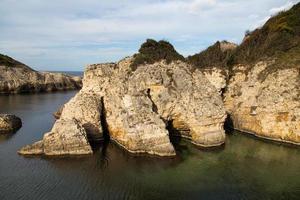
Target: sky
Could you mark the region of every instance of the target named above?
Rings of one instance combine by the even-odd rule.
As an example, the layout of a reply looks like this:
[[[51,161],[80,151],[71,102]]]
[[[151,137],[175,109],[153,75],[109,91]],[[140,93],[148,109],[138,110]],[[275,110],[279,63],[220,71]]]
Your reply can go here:
[[[263,25],[266,20],[279,11],[288,9],[299,0],[218,0],[114,0],[5,0],[0,0],[0,53],[8,55],[20,61],[37,70],[60,71],[82,71],[87,64],[106,62],[115,62],[138,51],[141,44],[148,38],[159,40],[163,39],[171,42],[179,53],[186,56],[200,52],[219,40],[226,40],[240,44],[246,30],[252,30]]]

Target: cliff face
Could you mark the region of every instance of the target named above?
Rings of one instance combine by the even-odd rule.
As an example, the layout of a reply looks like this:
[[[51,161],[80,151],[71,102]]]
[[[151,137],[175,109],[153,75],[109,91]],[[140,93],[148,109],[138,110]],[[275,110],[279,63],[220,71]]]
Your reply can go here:
[[[130,152],[135,153],[144,153],[153,154],[161,156],[171,156],[176,154],[173,146],[170,141],[169,134],[174,134],[171,130],[175,129],[177,134],[190,139],[196,145],[204,147],[217,146],[223,144],[225,140],[225,136],[223,128],[223,124],[226,117],[225,110],[222,101],[215,88],[205,77],[199,70],[192,71],[190,65],[175,58],[171,61],[157,59],[155,62],[140,64],[133,68],[136,56],[122,60],[117,63],[91,65],[87,67],[83,81],[83,87],[79,93],[65,105],[59,120],[69,121],[74,119],[86,130],[88,139],[92,135],[101,138],[106,130],[110,138]],[[33,145],[19,151],[23,154],[29,154],[35,151]],[[52,144],[60,143],[60,138],[56,137]]]
[[[234,128],[243,131],[248,132],[257,136],[279,141],[297,144],[300,144],[300,76],[300,68],[291,68],[278,70],[266,76],[264,80],[260,79],[261,73],[273,64],[267,62],[259,62],[248,71],[248,66],[240,65],[233,66],[236,71],[230,80],[224,101],[226,108],[232,119]]]
[[[219,43],[217,43],[203,52],[188,58],[189,62],[198,67],[223,95],[224,102],[227,112],[230,116],[235,129],[250,133],[263,138],[290,143],[300,144],[300,121],[299,117],[300,101],[300,90],[299,92],[300,81],[300,4],[296,4],[291,10],[281,13],[267,21],[263,27],[252,32],[243,40],[242,44],[230,50],[230,52],[222,53]]]
[[[38,72],[23,64],[9,57],[0,54],[0,93],[10,94],[11,93],[39,92],[47,92],[59,90],[66,90],[79,89],[81,86],[81,77],[74,77],[59,73],[42,72]]]

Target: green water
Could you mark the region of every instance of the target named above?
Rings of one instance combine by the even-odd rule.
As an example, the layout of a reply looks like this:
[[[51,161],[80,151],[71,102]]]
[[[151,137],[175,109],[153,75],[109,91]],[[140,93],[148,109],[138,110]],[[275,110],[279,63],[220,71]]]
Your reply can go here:
[[[76,93],[74,92],[60,92],[62,93],[4,96],[0,96],[0,112],[5,112],[17,114],[23,119],[23,127],[16,134],[0,136],[0,199],[84,199],[217,199],[300,199],[300,148],[292,147],[270,143],[252,138],[236,132],[227,135],[225,147],[213,150],[200,150],[185,140],[176,139],[177,156],[173,158],[161,158],[145,156],[137,156],[127,153],[116,145],[110,142],[99,146],[94,155],[90,156],[65,158],[23,157],[15,153],[19,148],[40,139],[44,133],[50,130],[54,121],[51,113]]]

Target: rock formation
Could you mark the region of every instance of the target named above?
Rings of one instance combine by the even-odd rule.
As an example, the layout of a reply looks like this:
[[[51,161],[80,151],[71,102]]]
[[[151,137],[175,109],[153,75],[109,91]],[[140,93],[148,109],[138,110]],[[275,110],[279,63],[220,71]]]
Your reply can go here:
[[[14,115],[6,114],[0,114],[0,133],[8,133],[13,132],[21,128],[22,127],[22,123],[20,118]]]
[[[175,128],[182,137],[189,138],[196,145],[204,147],[218,146],[224,143],[225,139],[223,125],[226,115],[222,100],[214,87],[199,70],[192,70],[191,66],[182,61],[175,50],[164,42],[148,41],[142,47],[139,54],[124,59],[117,63],[97,64],[88,66],[85,72],[81,91],[64,106],[58,121],[56,121],[54,127],[57,127],[61,120],[68,121],[74,119],[86,131],[88,138],[85,142],[92,141],[96,138],[101,138],[107,130],[111,139],[130,152],[135,153],[145,153],[163,156],[170,156],[175,155],[175,150],[170,141],[168,126]],[[23,148],[19,153],[24,154],[32,152],[46,152],[45,143],[50,134],[45,134],[43,141]],[[65,130],[56,131],[52,130],[52,136],[48,148],[62,143],[60,135],[68,135],[73,133]],[[159,51],[161,43],[169,48],[166,56],[165,51]],[[171,60],[164,60],[165,56]],[[136,59],[140,59],[138,66]],[[44,150],[40,150],[42,145]]]
[[[70,90],[77,89],[81,88],[82,83],[80,77],[73,77],[65,74],[59,73],[42,72],[38,72],[32,69],[24,64],[17,61],[7,56],[0,54],[0,94],[20,93],[37,92],[47,92],[61,90]]]

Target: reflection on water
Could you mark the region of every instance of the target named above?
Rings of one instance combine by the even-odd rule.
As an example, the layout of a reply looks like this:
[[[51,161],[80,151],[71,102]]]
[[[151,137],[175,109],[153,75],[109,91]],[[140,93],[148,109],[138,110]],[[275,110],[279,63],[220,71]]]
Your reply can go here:
[[[15,152],[24,145],[41,139],[43,134],[51,129],[53,122],[52,113],[71,97],[75,95],[74,91],[61,93],[30,95],[0,96],[0,112],[7,112],[20,116],[23,121],[23,127],[14,135],[0,135],[0,199],[148,199],[299,199],[300,191],[300,149],[283,146],[254,139],[235,132],[227,136],[226,145],[221,148],[209,150],[200,149],[180,138],[172,138],[172,142],[176,146],[177,156],[173,158],[164,158],[145,156],[139,156],[128,153],[118,146],[111,142],[105,142],[95,147],[95,154],[91,156],[57,158],[37,157],[22,157]]]

